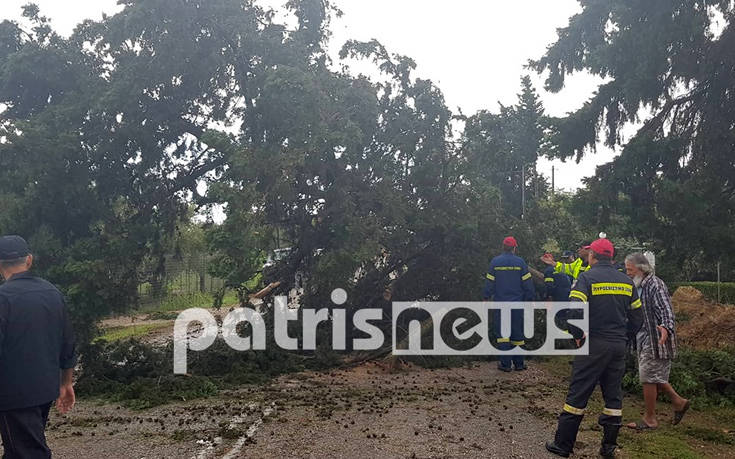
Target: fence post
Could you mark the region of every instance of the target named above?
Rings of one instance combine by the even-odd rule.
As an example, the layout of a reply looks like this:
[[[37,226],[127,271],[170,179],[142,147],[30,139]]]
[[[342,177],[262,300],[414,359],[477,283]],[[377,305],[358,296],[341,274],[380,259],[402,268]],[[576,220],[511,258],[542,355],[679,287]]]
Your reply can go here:
[[[717,302],[721,304],[721,263],[722,262],[718,261],[717,266]]]

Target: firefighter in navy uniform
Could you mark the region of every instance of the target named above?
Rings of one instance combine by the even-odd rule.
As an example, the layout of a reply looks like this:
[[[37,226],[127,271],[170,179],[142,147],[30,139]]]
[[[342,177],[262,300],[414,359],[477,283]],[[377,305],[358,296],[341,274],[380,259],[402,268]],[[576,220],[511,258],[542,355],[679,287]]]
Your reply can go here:
[[[503,302],[533,301],[535,297],[535,288],[526,262],[515,254],[518,245],[516,239],[510,236],[503,239],[503,253],[492,259],[486,278],[486,283],[482,299]],[[500,310],[493,310],[493,317],[494,331],[497,341],[499,350],[509,350],[516,346],[521,346],[525,344],[525,337],[523,329],[523,310],[512,310],[511,315],[511,337],[501,337],[500,322]],[[516,370],[526,370],[524,358],[521,354],[512,357],[503,355],[499,357],[498,368],[502,371],[511,372],[511,361]]]
[[[555,270],[553,266],[548,266],[544,272],[544,281],[546,289],[544,299],[553,301],[568,302],[571,288],[571,276],[561,272],[554,272]]]
[[[565,404],[558,420],[558,425],[554,440],[546,443],[546,450],[566,458],[571,454],[588,400],[598,383],[601,388],[605,405],[598,422],[603,428],[603,436],[600,454],[604,457],[614,457],[617,439],[622,419],[622,380],[625,370],[626,346],[628,339],[635,334],[642,325],[643,319],[640,300],[633,282],[625,275],[616,270],[612,265],[613,245],[606,239],[598,239],[591,244],[588,259],[591,269],[580,274],[570,294],[570,301],[589,302],[589,338],[578,327],[568,326],[579,347],[587,337],[589,341],[589,355],[579,355],[574,360],[570,385]]]

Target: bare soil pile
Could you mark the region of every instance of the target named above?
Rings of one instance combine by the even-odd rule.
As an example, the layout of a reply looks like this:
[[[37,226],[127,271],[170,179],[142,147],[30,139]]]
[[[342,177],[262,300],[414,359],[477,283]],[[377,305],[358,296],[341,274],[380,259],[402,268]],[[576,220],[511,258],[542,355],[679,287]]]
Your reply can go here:
[[[674,293],[672,299],[677,321],[677,337],[679,342],[697,350],[730,349],[735,348],[735,307],[718,304],[705,298],[701,292],[693,287],[680,287]]]

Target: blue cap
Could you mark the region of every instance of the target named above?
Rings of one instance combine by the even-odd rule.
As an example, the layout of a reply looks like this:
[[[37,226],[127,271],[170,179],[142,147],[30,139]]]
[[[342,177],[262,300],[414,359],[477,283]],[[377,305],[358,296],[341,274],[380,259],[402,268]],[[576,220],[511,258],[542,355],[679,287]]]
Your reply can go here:
[[[21,237],[16,235],[0,236],[0,260],[13,260],[25,257],[30,254],[30,249],[26,241]]]
[[[562,255],[563,258],[566,258],[574,256],[574,252],[567,250],[563,252]]]

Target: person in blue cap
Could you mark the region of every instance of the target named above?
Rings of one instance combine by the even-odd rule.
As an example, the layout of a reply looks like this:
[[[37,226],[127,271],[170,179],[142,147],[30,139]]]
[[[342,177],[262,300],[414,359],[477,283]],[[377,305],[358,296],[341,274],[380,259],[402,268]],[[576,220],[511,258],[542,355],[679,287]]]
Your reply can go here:
[[[4,450],[4,458],[51,458],[51,452],[46,443],[45,429],[51,404],[56,400],[58,410],[62,413],[69,412],[76,401],[72,381],[76,358],[73,334],[63,296],[52,284],[30,273],[33,261],[28,244],[21,236],[2,236],[0,240],[0,274],[5,281],[0,287],[0,429]]]

